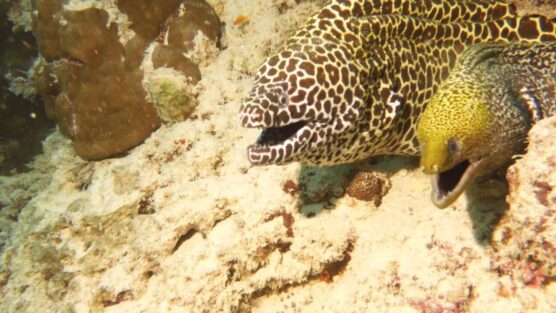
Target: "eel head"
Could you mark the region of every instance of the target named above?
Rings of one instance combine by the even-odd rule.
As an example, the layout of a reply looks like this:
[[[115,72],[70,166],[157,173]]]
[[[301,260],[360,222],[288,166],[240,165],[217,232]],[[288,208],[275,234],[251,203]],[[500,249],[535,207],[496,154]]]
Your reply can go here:
[[[332,157],[338,157],[350,148],[345,138],[357,131],[357,124],[362,116],[363,99],[364,90],[360,83],[358,72],[349,62],[349,54],[341,46],[331,43],[316,44],[312,42],[302,45],[297,43],[268,58],[261,66],[255,78],[255,85],[243,101],[239,114],[240,122],[243,127],[260,129],[261,133],[256,142],[247,148],[248,160],[254,165],[283,164],[296,161],[311,165],[325,165],[339,162]]]
[[[450,205],[462,194],[473,179],[486,173],[496,162],[496,133],[494,125],[495,116],[482,98],[475,96],[481,94],[479,90],[470,90],[458,82],[452,86],[446,86],[435,94],[423,113],[418,124],[418,137],[421,149],[421,166],[426,174],[430,174],[432,183],[432,201],[438,208],[444,208]]]

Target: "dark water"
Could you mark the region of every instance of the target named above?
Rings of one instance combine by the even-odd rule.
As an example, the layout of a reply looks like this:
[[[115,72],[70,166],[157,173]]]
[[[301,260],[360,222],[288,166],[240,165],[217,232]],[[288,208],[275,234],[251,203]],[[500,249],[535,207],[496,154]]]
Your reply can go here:
[[[18,31],[13,31],[13,25],[7,18],[7,4],[0,2],[0,10],[2,14],[0,18],[0,175],[11,175],[29,170],[27,164],[32,161],[34,157],[42,151],[42,141],[55,127],[55,123],[47,118],[42,101],[38,96],[28,100],[9,91],[9,81],[7,75],[14,77],[25,77],[27,71],[32,64],[38,53],[34,37],[30,32]]]

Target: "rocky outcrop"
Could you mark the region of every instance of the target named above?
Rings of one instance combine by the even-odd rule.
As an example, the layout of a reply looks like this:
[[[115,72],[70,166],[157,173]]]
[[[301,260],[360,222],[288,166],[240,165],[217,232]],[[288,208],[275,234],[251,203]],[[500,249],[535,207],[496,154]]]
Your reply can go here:
[[[553,135],[556,131],[556,116],[539,122],[529,133],[529,144],[527,153],[508,170],[507,177],[510,187],[510,192],[507,200],[511,206],[494,232],[493,245],[495,249],[494,263],[496,270],[502,275],[509,275],[512,279],[513,288],[506,288],[513,291],[517,287],[543,287],[556,280],[556,139]]]

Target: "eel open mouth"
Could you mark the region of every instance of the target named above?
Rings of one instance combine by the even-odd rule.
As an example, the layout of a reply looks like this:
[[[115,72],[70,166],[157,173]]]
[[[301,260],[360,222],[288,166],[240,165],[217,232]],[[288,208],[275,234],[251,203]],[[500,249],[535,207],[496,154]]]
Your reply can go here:
[[[258,138],[255,144],[248,147],[248,158],[250,162],[256,165],[275,163],[282,161],[294,152],[306,138],[302,138],[303,136],[304,130],[315,127],[313,124],[305,121],[302,121],[279,127],[275,127],[263,128],[261,134]]]
[[[476,176],[477,168],[481,161],[481,159],[474,161],[464,160],[448,170],[444,171],[432,176],[432,187],[433,191],[432,196],[432,201],[438,208],[445,208],[454,202],[464,191],[473,178]]]
[[[300,121],[295,123],[280,127],[264,128],[255,145],[258,146],[272,145],[276,145],[282,143],[286,140],[294,135],[302,128],[308,124],[304,121]]]

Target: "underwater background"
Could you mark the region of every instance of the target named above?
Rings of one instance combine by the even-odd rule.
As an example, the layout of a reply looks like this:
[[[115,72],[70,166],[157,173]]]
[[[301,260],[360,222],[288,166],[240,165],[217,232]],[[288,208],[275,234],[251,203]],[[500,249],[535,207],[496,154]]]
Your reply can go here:
[[[19,0],[0,0],[0,218],[0,312],[427,312],[556,312],[556,157],[555,117],[540,121],[530,133],[528,152],[507,170],[476,182],[467,194],[442,211],[430,202],[430,183],[413,157],[376,157],[351,164],[316,169],[296,163],[280,166],[252,166],[246,158],[246,147],[257,140],[258,130],[241,128],[237,117],[241,102],[253,85],[258,66],[325,4],[325,0]],[[537,14],[556,19],[555,1],[508,1],[517,5],[519,15]]]

